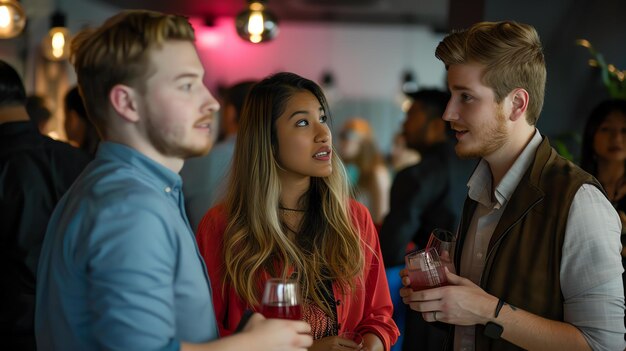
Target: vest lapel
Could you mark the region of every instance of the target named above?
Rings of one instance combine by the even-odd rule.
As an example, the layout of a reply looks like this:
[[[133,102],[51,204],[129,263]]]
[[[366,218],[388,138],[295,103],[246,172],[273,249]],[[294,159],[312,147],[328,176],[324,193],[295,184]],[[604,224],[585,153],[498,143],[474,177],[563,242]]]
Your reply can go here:
[[[522,199],[524,200],[509,201],[506,206],[505,210],[490,240],[488,251],[488,255],[499,240],[517,223],[538,203],[542,200],[545,195],[543,191],[539,189],[538,185],[541,173],[549,159],[555,157],[552,152],[548,139],[544,137],[536,152],[535,160],[523,176],[511,197],[517,199]]]

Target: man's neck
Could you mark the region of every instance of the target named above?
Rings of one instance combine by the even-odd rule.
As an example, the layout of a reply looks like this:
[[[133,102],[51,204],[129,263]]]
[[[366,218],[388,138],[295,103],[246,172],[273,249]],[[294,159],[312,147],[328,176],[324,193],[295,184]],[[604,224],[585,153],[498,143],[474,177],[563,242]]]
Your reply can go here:
[[[10,106],[0,107],[0,124],[4,123],[22,121],[28,121],[29,117],[27,112],[24,106],[18,105]]]
[[[182,158],[164,156],[148,143],[139,138],[136,138],[114,137],[115,133],[106,133],[109,135],[103,141],[109,141],[124,145],[134,149],[151,159],[178,174],[183,167],[184,161]]]
[[[526,147],[533,137],[536,130],[534,126],[529,126],[529,128],[525,128],[516,133],[513,133],[507,143],[501,148],[492,154],[485,157],[485,159],[488,163],[492,174],[492,191],[496,188],[509,170]]]

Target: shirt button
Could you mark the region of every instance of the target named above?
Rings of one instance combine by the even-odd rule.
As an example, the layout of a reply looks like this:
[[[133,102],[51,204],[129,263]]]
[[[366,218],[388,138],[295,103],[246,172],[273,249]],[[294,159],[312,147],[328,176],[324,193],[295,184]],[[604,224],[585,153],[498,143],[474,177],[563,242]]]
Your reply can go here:
[[[479,252],[479,254],[478,252],[476,256],[478,257],[476,258],[480,258],[479,259],[483,257],[483,254]]]
[[[336,302],[336,304],[337,306],[341,305],[341,300],[338,299]]]
[[[170,193],[172,189],[168,186],[168,187],[165,188],[165,192],[168,193]]]

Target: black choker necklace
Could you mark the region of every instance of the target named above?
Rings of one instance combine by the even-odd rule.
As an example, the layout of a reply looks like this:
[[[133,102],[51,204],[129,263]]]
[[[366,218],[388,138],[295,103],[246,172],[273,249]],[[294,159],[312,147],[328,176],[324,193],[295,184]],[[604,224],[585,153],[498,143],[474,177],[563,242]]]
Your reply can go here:
[[[279,209],[286,211],[299,212],[306,212],[306,210],[300,209],[296,209],[288,208],[281,206],[279,206]]]

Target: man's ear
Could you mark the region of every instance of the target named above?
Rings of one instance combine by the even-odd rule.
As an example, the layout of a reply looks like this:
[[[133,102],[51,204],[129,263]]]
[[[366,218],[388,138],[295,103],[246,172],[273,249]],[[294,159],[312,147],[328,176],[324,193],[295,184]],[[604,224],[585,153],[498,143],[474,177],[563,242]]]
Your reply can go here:
[[[521,117],[525,117],[525,113],[528,107],[529,99],[529,94],[525,89],[521,88],[517,88],[510,93],[512,108],[510,117],[512,121],[515,121]]]
[[[117,84],[111,90],[109,94],[109,99],[113,108],[119,116],[130,122],[137,122],[140,118],[137,106],[137,94],[135,90],[127,85]]]

